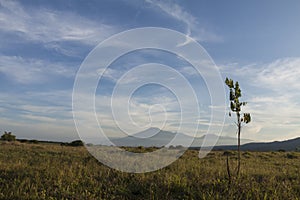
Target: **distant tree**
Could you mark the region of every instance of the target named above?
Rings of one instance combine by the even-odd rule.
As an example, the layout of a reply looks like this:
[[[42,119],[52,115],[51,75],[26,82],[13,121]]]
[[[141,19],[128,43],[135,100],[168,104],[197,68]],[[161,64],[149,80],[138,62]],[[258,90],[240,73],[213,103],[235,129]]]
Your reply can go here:
[[[240,153],[240,139],[242,124],[246,124],[250,122],[251,122],[251,117],[250,113],[242,113],[242,106],[246,106],[247,102],[242,102],[241,103],[240,98],[242,95],[240,87],[238,81],[235,82],[231,79],[226,78],[225,83],[228,87],[229,89],[229,93],[230,107],[229,115],[231,118],[231,112],[235,113],[237,118],[236,121],[237,128],[237,132],[238,144],[237,143],[238,151],[238,163],[236,175],[239,176],[240,168],[240,162],[241,158]],[[230,179],[230,171],[229,164],[227,161],[227,165],[228,175]]]
[[[6,132],[6,130],[2,136],[1,135],[1,140],[6,141],[15,141],[16,140],[16,136],[11,133],[12,132]]]
[[[84,143],[80,140],[77,140],[73,141],[71,143],[70,142],[68,146],[84,146]]]
[[[29,143],[38,144],[40,142],[38,140],[32,139],[34,140],[29,140]]]

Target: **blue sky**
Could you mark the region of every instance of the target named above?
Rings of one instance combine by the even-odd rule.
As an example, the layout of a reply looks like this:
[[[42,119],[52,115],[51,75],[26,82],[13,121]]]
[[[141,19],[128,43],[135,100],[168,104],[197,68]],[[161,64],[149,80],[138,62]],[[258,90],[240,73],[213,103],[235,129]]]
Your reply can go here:
[[[258,141],[281,140],[300,136],[300,67],[300,50],[299,1],[212,1],[188,1],[124,0],[80,1],[0,1],[0,131],[10,130],[20,138],[30,138],[67,141],[78,138],[72,115],[72,93],[74,81],[81,64],[90,51],[100,42],[114,34],[133,28],[148,27],[161,27],[176,30],[193,38],[203,46],[217,65],[223,78],[228,76],[240,82],[244,94],[243,99],[249,103],[244,109],[252,114],[253,122],[243,128],[243,137]],[[203,117],[192,121],[199,124],[199,135],[204,134],[208,126],[210,110],[209,94],[202,78],[196,75],[189,63],[170,53],[150,50],[141,50],[122,57],[112,64],[97,88],[96,108],[99,120],[112,137],[118,135],[111,117],[111,112],[107,103],[115,82],[129,69],[140,64],[155,62],[171,66],[185,76],[193,86],[199,99],[199,107]],[[150,85],[135,92],[129,106],[132,111],[132,119],[143,127],[150,125],[160,127],[160,123],[168,112],[168,120],[163,128],[174,132],[179,119],[177,99],[171,92],[160,86]],[[234,120],[227,117],[222,135],[235,136]],[[124,105],[124,99],[119,98],[119,105]],[[136,131],[130,127],[125,127],[130,131]],[[153,117],[149,119],[149,109]],[[162,105],[167,112],[162,112]]]

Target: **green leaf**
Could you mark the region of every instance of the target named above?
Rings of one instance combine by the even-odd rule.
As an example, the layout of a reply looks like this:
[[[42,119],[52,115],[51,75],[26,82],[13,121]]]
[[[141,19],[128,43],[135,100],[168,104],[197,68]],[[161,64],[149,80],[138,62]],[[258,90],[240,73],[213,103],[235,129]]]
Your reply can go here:
[[[230,101],[233,101],[235,98],[235,96],[232,89],[230,89]]]
[[[234,87],[233,80],[231,79],[226,78],[225,82],[226,84],[229,88],[233,88]]]
[[[250,113],[244,113],[244,118],[243,116],[244,120],[244,121],[246,124],[251,122],[251,117]]]

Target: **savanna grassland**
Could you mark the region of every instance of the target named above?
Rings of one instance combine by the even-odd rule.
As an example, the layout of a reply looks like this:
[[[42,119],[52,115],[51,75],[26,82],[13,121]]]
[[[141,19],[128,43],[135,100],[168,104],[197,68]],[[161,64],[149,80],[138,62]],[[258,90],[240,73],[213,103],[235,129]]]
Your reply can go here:
[[[213,151],[205,159],[199,159],[197,150],[189,150],[179,159],[171,165],[155,172],[140,174],[134,174],[124,173],[111,169],[100,163],[90,155],[84,147],[72,147],[53,144],[29,144],[14,142],[0,144],[0,199],[82,199],[200,199],[300,199],[300,153],[296,152],[242,152],[242,164],[240,178],[229,185],[227,180],[226,159],[222,151]],[[231,165],[235,163],[234,157],[231,157]]]

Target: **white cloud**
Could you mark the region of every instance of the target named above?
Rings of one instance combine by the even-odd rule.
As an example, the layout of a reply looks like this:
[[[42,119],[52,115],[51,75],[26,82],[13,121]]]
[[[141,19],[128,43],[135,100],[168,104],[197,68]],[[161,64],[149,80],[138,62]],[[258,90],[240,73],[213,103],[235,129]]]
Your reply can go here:
[[[41,140],[62,141],[69,142],[73,140],[78,139],[79,137],[76,132],[74,125],[72,125],[72,121],[64,123],[50,122],[48,121],[50,120],[35,122],[34,125],[32,123],[28,123],[28,120],[20,120],[16,121],[15,119],[7,119],[2,117],[0,122],[0,126],[5,129],[3,130],[11,131],[18,137],[16,138],[36,139]]]
[[[95,45],[105,38],[116,32],[116,28],[102,22],[97,22],[83,17],[71,12],[65,11],[64,12],[51,10],[43,8],[41,9],[36,9],[24,8],[20,3],[13,1],[0,1],[2,7],[0,11],[0,30],[5,31],[12,32],[16,34],[22,35],[25,39],[35,41],[40,41],[44,43],[59,41],[75,41],[90,45]]]
[[[114,104],[111,104],[111,97],[101,95],[97,95],[96,100],[96,106],[97,116],[101,125],[105,127],[109,127],[108,133],[112,129],[116,130],[120,128],[128,134],[132,134],[146,129],[152,127],[158,127],[162,129],[169,130],[171,123],[177,123],[180,119],[180,112],[173,110],[176,103],[172,98],[163,97],[160,99],[148,97],[135,97],[131,98],[129,103],[127,97],[123,96],[119,96],[118,98],[113,100]],[[83,117],[85,116],[88,120],[88,116],[84,114]],[[113,116],[112,107],[114,111],[114,115]],[[122,109],[125,107],[127,109]]]
[[[62,91],[45,91],[37,92],[39,91],[33,92],[15,92],[13,91],[0,94],[0,100],[1,106],[10,112],[2,113],[4,115],[12,112],[17,119],[19,113],[28,113],[35,114],[41,116],[48,116],[60,118],[68,118],[72,117],[71,110],[71,100],[72,91],[66,91],[60,90]]]
[[[11,78],[15,82],[17,82],[25,84],[32,83],[49,80],[51,76],[74,77],[76,68],[72,66],[66,66],[66,63],[55,63],[43,60],[35,59],[29,59],[16,56],[6,56],[0,55],[0,72],[6,75]]]
[[[300,112],[299,114],[300,106],[299,100],[300,96],[300,58],[286,58],[275,60],[274,62],[262,64],[255,64],[239,67],[235,65],[230,67],[222,66],[221,69],[224,73],[235,80],[238,80],[242,88],[243,96],[243,100],[245,100],[249,103],[244,108],[245,112],[250,112],[252,116],[252,122],[244,127],[244,134],[245,138],[249,138],[255,140],[264,140],[268,141],[292,138],[300,136]]]
[[[258,74],[258,79],[263,85],[263,86],[271,89],[277,92],[284,92],[282,93],[289,92],[295,92],[299,94],[299,90],[300,86],[300,58],[287,58],[283,59],[279,59],[275,61],[270,64],[264,66],[262,71]]]
[[[201,75],[199,73],[194,67],[190,66],[184,66],[180,68],[179,71],[181,73],[185,75],[190,77],[193,76],[197,76]]]
[[[173,2],[169,1],[162,1],[150,0],[146,0],[146,2],[153,4],[157,6],[163,11],[167,14],[171,16],[179,21],[181,21],[186,24],[187,24],[188,28],[193,27],[197,24],[197,22],[196,18],[192,16],[192,15],[185,11],[184,10],[184,9],[177,4]]]
[[[120,69],[116,70],[118,69],[106,68],[107,69],[102,68],[98,70],[97,69],[97,73],[100,77],[101,74],[101,78],[106,78],[116,83],[117,82],[119,77],[124,73],[124,70]]]
[[[19,115],[24,119],[28,119],[32,121],[39,122],[50,123],[57,122],[58,120],[54,118],[50,117],[41,116],[31,115],[33,114],[30,114],[26,115]]]
[[[179,5],[177,4],[173,1],[169,1],[149,0],[145,0],[146,2],[156,6],[157,7],[165,13],[171,17],[185,24],[186,28],[186,35],[200,41],[221,41],[222,39],[221,37],[210,31],[209,31],[201,26],[195,17],[186,11]],[[183,43],[178,46],[182,46],[187,44],[192,41],[187,37],[186,41]]]
[[[8,130],[14,132],[18,138],[24,138],[63,141],[70,141],[78,137],[75,129],[74,122],[72,118],[71,103],[71,97],[72,91],[52,91],[15,93],[13,91],[0,94],[0,103],[2,108],[5,112],[1,113],[0,122],[1,130]]]

